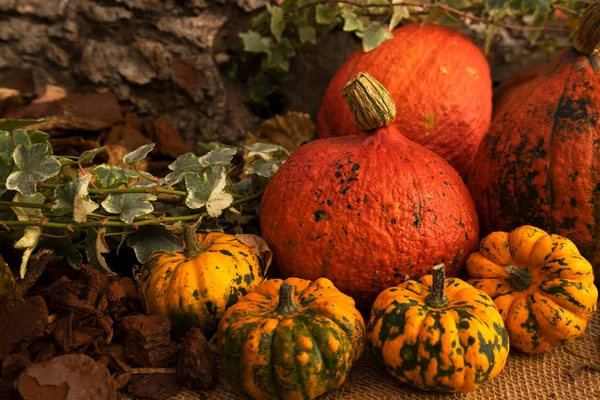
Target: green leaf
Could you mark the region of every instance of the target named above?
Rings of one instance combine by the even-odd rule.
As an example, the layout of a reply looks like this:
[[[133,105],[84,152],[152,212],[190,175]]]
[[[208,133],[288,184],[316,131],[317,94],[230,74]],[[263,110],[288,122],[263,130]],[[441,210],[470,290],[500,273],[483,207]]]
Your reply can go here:
[[[131,224],[136,217],[142,216],[152,212],[154,208],[151,202],[157,199],[155,195],[148,193],[119,193],[117,194],[110,194],[101,204],[106,211],[113,214],[120,214],[120,219],[126,223]],[[147,186],[149,185],[140,185],[141,182],[132,186],[133,187]]]
[[[296,55],[295,49],[287,38],[283,38],[272,50],[268,55],[267,60],[267,68],[275,68],[286,73],[289,69],[289,60]]]
[[[154,149],[156,143],[152,143],[141,146],[137,149],[127,154],[123,158],[124,162],[129,165],[134,165],[138,162],[146,158],[149,153]]]
[[[384,42],[393,38],[393,36],[386,26],[381,23],[376,21],[372,21],[366,28],[363,32],[357,33],[357,34],[362,40],[362,46],[364,51],[367,52],[372,51]]]
[[[44,143],[50,145],[49,141],[50,137],[51,136],[47,133],[40,130],[35,129],[31,130],[24,130],[25,134],[29,137],[31,144],[41,143],[44,144]],[[14,135],[14,130],[13,133]]]
[[[44,144],[35,144],[29,147],[18,145],[13,155],[13,159],[17,169],[11,173],[6,182],[6,187],[11,190],[16,190],[24,195],[29,196],[35,195],[37,183],[41,182],[58,174],[60,170],[60,163],[54,158],[48,155],[48,145]]]
[[[7,164],[12,165],[13,161],[13,156],[15,147],[13,141],[18,145],[23,145],[28,147],[32,144],[29,137],[25,130],[18,129],[12,132],[12,138],[10,133],[6,131],[0,131],[0,159]]]
[[[14,248],[25,250],[22,256],[22,260],[20,268],[20,277],[24,278],[27,268],[28,260],[39,243],[41,235],[41,229],[37,226],[29,226],[25,228],[23,237],[14,245]],[[42,210],[37,208],[31,208],[10,206],[11,208],[16,215],[19,221],[28,221],[36,217],[40,218],[43,217]],[[39,204],[43,204],[47,198],[40,193],[36,193],[31,196],[24,196],[19,193],[17,193],[13,199],[13,202],[22,202]]]
[[[323,25],[328,25],[334,22],[336,18],[340,13],[339,9],[336,5],[328,4],[320,4],[316,6],[316,13],[315,15],[317,23]]]
[[[343,30],[347,32],[360,31],[364,30],[364,25],[361,19],[359,19],[358,15],[352,11],[344,10],[342,17],[344,20]]]
[[[106,147],[99,147],[101,148],[97,148],[90,150],[86,151],[80,155],[79,159],[78,160],[79,164],[84,165],[90,164],[94,161],[95,156],[103,152],[105,152],[109,149]]]
[[[224,209],[230,206],[233,201],[233,196],[227,192],[226,181],[226,175],[224,167],[212,167],[202,174],[192,173],[185,174],[185,182],[188,192],[186,199],[186,204],[189,208],[194,209],[205,207],[209,216],[216,217],[220,215]]]
[[[261,36],[258,32],[252,31],[251,30],[246,33],[240,33],[239,36],[242,40],[244,45],[244,51],[251,53],[262,53],[269,54],[272,42],[271,38]]]
[[[15,129],[23,128],[32,125],[37,124],[41,122],[45,122],[45,119],[31,120],[24,120],[2,119],[0,118],[0,130],[9,131],[9,132]]]
[[[248,157],[258,156],[265,160],[270,160],[274,159],[276,155],[281,154],[289,155],[288,150],[281,146],[271,143],[262,143],[258,142],[250,145],[245,146],[245,148],[248,152]]]
[[[40,248],[53,249],[56,261],[60,260],[66,257],[68,264],[73,268],[77,270],[81,269],[83,258],[81,253],[73,245],[70,238],[51,238],[45,237],[40,240],[38,247]]]
[[[314,27],[310,26],[305,26],[298,28],[298,30],[299,38],[302,44],[309,42],[308,43],[316,44],[316,31]]]
[[[278,169],[283,163],[283,161],[275,160],[270,160],[258,159],[253,162],[246,168],[244,172],[249,175],[254,174],[258,175],[262,177],[270,179],[274,175]]]
[[[272,34],[278,42],[282,39],[282,37],[285,27],[284,12],[282,8],[278,6],[273,6],[267,3],[267,7],[268,11],[271,15],[270,26],[270,30]]]
[[[139,262],[146,263],[153,254],[157,252],[179,252],[183,251],[182,240],[161,225],[155,226],[142,226],[139,230],[128,236],[127,245],[133,249]]]
[[[224,166],[230,164],[233,158],[237,152],[237,150],[233,148],[221,147],[217,147],[204,155],[197,160],[203,167],[214,166]],[[197,171],[189,171],[192,172],[199,172]]]
[[[86,238],[86,253],[89,264],[96,269],[108,275],[116,275],[108,266],[104,257],[102,254],[110,252],[105,240],[105,236],[106,228],[102,227],[96,230],[94,227],[88,227]]]
[[[183,177],[186,172],[195,172],[200,173],[204,170],[204,166],[200,164],[199,159],[195,154],[191,153],[185,153],[177,158],[174,162],[169,165],[168,167],[172,172],[168,174],[165,178],[165,182],[170,186],[175,184],[183,180]],[[205,156],[211,153],[209,152]]]
[[[272,94],[276,92],[279,86],[276,82],[263,71],[262,71],[256,75],[249,78],[247,82],[248,88],[246,94],[248,101],[258,104],[266,105],[267,103],[265,99]]]
[[[88,186],[92,176],[88,174],[59,187],[55,189],[55,201],[52,207],[59,215],[64,215],[73,211],[73,219],[77,222],[87,222],[87,216],[99,207],[94,201],[90,200],[88,192]]]
[[[486,0],[484,4],[485,4],[488,11],[493,11],[503,9],[509,6],[509,0]]]
[[[122,168],[110,166],[106,164],[101,164],[101,165],[94,167],[91,172],[95,175],[97,180],[97,184],[102,188],[114,188],[118,186],[123,183],[128,183],[132,177],[130,173],[123,169]]]
[[[409,18],[410,14],[409,10],[407,6],[394,6],[392,16],[388,28],[390,32],[404,19]]]

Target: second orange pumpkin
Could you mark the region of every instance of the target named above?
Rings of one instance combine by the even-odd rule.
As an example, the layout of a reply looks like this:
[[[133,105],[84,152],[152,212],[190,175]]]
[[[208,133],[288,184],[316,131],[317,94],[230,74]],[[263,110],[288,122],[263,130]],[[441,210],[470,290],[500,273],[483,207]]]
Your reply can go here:
[[[352,113],[345,104],[342,95],[342,87],[360,71],[367,72],[380,82],[390,93],[398,109],[395,125],[401,133],[411,140],[436,153],[450,163],[461,175],[465,177],[481,139],[489,127],[492,113],[492,85],[489,64],[480,49],[463,34],[442,26],[411,24],[393,31],[394,38],[385,42],[373,51],[366,53],[360,49],[354,53],[337,72],[329,84],[318,115],[317,132],[320,138],[336,136],[364,134],[354,125]]]

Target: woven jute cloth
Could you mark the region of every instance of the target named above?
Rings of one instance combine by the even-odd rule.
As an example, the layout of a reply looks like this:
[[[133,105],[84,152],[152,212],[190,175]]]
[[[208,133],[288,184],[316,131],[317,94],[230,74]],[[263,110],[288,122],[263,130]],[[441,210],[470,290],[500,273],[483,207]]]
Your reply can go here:
[[[418,399],[521,400],[538,399],[593,400],[600,399],[600,374],[585,366],[600,363],[600,310],[590,322],[585,333],[571,344],[542,355],[527,355],[512,348],[505,368],[497,377],[479,387],[476,391],[466,394],[438,394],[422,391],[401,383],[385,371],[367,351],[351,371],[345,384],[337,391],[321,396],[319,400],[332,399],[400,399]],[[197,393],[182,389],[179,394],[168,400],[238,400],[250,398],[232,391],[224,376],[220,376],[220,383],[216,389]],[[129,396],[121,395],[120,400],[134,400]]]

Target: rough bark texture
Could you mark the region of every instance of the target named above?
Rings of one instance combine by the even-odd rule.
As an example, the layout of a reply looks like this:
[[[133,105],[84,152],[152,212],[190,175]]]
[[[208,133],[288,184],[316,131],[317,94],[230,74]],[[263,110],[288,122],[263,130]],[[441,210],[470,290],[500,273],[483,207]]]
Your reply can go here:
[[[69,92],[110,91],[116,94],[120,101],[133,104],[135,112],[164,119],[187,140],[217,140],[235,142],[245,135],[255,121],[244,108],[241,102],[241,96],[220,74],[213,52],[214,38],[232,13],[243,13],[242,8],[253,8],[258,1],[238,1],[239,5],[233,2],[205,0],[0,0],[0,79],[4,86],[19,85],[15,68],[33,70],[32,91],[21,93],[26,96],[39,95],[47,82],[66,87]]]

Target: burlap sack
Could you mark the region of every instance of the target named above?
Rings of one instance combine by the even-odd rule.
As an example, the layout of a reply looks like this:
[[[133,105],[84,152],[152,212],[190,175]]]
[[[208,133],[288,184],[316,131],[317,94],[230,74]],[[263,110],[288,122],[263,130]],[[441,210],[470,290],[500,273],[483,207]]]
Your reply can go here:
[[[427,393],[402,384],[386,373],[367,352],[352,370],[347,381],[340,390],[322,396],[319,400],[332,399],[352,399],[361,400],[376,399],[380,400],[395,399],[402,400],[407,399],[520,400],[546,399],[585,400],[600,400],[600,374],[585,366],[593,364],[600,365],[600,311],[592,320],[583,336],[574,342],[564,347],[543,355],[527,355],[512,349],[506,365],[502,372],[494,379],[486,383],[473,393],[465,394],[441,394]],[[221,384],[214,390],[196,393],[184,389],[177,395],[168,400],[236,400],[249,398],[232,391],[227,384],[225,377],[220,376]],[[121,395],[120,400],[132,400],[129,396]]]

